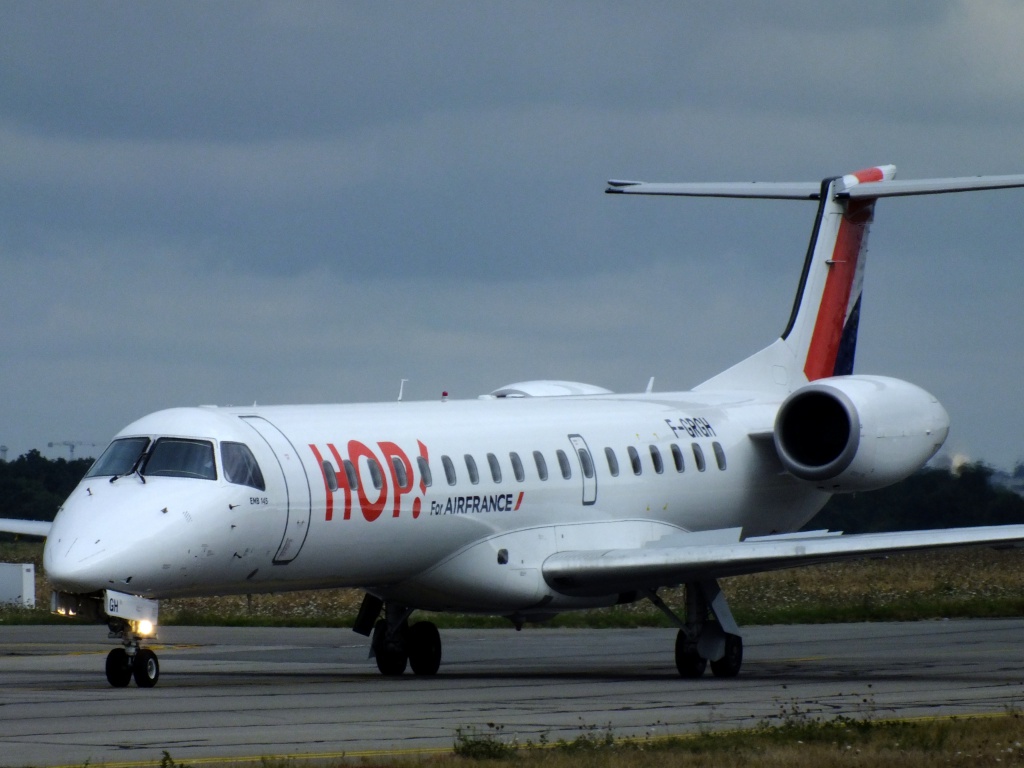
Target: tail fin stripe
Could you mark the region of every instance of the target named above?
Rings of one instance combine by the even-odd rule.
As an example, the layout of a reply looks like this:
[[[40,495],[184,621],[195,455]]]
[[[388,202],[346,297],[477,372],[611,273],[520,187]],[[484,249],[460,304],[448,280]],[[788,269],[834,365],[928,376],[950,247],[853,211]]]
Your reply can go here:
[[[854,315],[854,310],[859,304],[859,296],[852,296],[867,229],[872,217],[875,200],[851,201],[842,216],[826,278],[804,367],[804,372],[809,381],[834,375],[840,350],[844,337],[844,332]],[[844,351],[851,359],[854,351],[849,348]],[[847,347],[851,346],[850,337],[847,333]]]

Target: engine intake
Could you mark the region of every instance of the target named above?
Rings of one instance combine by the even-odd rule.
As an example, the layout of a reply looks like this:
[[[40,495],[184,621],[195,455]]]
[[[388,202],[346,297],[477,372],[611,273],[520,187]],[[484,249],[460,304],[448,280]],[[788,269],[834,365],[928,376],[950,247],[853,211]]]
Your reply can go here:
[[[921,467],[942,446],[948,431],[948,416],[935,397],[913,384],[893,378],[873,376],[844,376],[818,380],[798,389],[783,402],[776,417],[774,436],[776,450],[786,470],[799,479],[832,492],[868,490],[883,487],[903,479]]]

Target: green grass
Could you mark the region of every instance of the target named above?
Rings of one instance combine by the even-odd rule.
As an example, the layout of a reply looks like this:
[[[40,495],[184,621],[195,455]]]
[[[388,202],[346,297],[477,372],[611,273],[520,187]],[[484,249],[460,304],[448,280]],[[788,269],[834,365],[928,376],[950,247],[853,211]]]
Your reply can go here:
[[[619,738],[608,728],[584,728],[574,739],[521,741],[499,724],[455,729],[452,753],[412,757],[377,757],[361,762],[381,768],[496,768],[507,765],[522,768],[764,768],[876,767],[925,768],[941,765],[956,768],[1024,765],[1024,721],[1016,711],[991,716],[910,721],[880,721],[869,718],[823,720],[806,716],[794,708],[751,729],[665,737]],[[341,768],[354,764],[351,758],[313,761],[293,758],[261,758],[258,763],[264,768]],[[187,763],[175,761],[170,753],[164,752],[160,768],[196,768]],[[236,763],[251,766],[256,760]]]

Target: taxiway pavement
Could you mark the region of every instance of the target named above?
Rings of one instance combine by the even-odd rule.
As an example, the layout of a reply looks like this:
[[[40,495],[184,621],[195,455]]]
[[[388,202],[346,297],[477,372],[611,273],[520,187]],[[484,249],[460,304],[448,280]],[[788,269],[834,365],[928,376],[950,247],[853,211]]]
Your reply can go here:
[[[739,678],[682,680],[673,663],[674,630],[445,630],[443,666],[436,677],[383,678],[368,655],[368,640],[342,629],[205,628],[163,627],[160,639],[161,680],[154,689],[112,689],[104,679],[104,657],[112,645],[101,626],[0,627],[0,766],[157,765],[164,750],[176,761],[202,765],[203,759],[403,754],[451,749],[457,728],[488,732],[491,724],[502,727],[502,738],[568,740],[585,730],[610,728],[618,736],[659,735],[750,726],[790,714],[885,718],[997,713],[1024,706],[1024,620],[953,620],[901,623],[758,627],[745,628],[745,661]]]

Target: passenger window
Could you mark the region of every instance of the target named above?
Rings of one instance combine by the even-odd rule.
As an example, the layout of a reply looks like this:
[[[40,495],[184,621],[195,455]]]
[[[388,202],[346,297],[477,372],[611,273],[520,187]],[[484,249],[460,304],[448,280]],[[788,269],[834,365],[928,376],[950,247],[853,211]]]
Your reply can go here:
[[[354,491],[359,491],[359,486],[358,473],[357,473],[354,465],[348,458],[343,461],[344,470],[348,481],[349,488]]]
[[[206,441],[176,438],[162,438],[157,440],[149,453],[142,471],[142,475],[153,476],[216,480],[213,445],[210,441]]]
[[[464,457],[471,483],[475,485],[479,483],[479,475],[477,465],[473,456],[466,453]]]
[[[692,443],[692,450],[697,468],[699,472],[704,472],[706,469],[706,465],[703,452],[699,444],[695,443]]]
[[[685,467],[683,454],[681,449],[678,444],[674,443],[671,446],[671,451],[676,471],[680,473],[684,471]]]
[[[537,470],[539,479],[545,482],[548,478],[548,472],[545,459],[540,451],[533,451],[533,455]]]
[[[428,487],[432,486],[432,474],[427,459],[422,456],[417,456],[417,462],[421,477],[425,486]]]
[[[719,442],[715,441],[712,445],[716,460],[719,470],[725,471],[726,467],[726,458],[724,449]]]
[[[336,492],[339,487],[335,470],[329,461],[323,459],[322,466],[328,489],[332,492]],[[227,470],[225,467],[225,475],[227,479]]]
[[[451,486],[455,486],[457,479],[454,464],[448,455],[442,455],[442,463],[446,477],[447,483]]]
[[[634,475],[639,476],[642,471],[642,467],[639,455],[637,451],[633,446],[629,446],[627,450]]]
[[[650,445],[650,452],[654,469],[657,474],[662,474],[664,470],[663,460],[659,450],[656,445]]]
[[[588,450],[581,448],[577,450],[583,473],[585,478],[590,479],[594,477],[594,468],[591,456]]]
[[[235,442],[221,442],[221,461],[225,480],[230,483],[247,486],[260,490],[265,490],[265,483],[259,466],[253,454],[247,445]],[[329,483],[333,481],[334,485],[332,491],[337,489],[337,479],[330,462],[325,461],[325,472]],[[327,473],[327,467],[330,467],[330,473]]]
[[[564,479],[571,479],[571,466],[567,457],[567,456],[563,450],[559,449],[556,454],[562,475]]]
[[[114,440],[86,473],[86,477],[103,476],[118,476],[127,474],[132,471],[150,443],[149,437],[134,437]]]
[[[487,459],[490,469],[493,481],[496,483],[500,483],[502,478],[501,468],[497,457],[492,453],[487,453]]]
[[[525,473],[523,465],[520,458],[516,452],[511,452],[509,455],[516,481],[521,482],[525,481]]]
[[[395,472],[395,477],[398,488],[404,489],[409,487],[408,476],[404,462],[397,456],[391,456],[391,462]]]
[[[619,473],[619,468],[617,458],[612,447],[606,447],[604,450],[608,464],[610,474],[614,477],[617,477]]]
[[[376,490],[381,490],[383,486],[383,477],[381,467],[375,458],[367,457],[367,463],[373,485]]]

